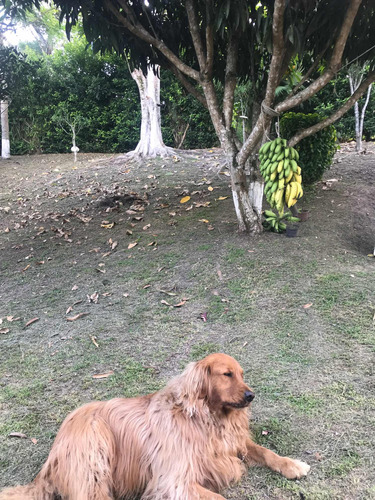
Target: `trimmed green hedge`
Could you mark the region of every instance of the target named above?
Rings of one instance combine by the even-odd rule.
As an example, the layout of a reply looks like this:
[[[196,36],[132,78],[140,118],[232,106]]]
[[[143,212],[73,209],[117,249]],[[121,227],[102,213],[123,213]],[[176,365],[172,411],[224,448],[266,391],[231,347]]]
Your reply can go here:
[[[302,170],[303,185],[310,185],[320,180],[326,170],[330,168],[335,153],[337,149],[336,134],[336,128],[332,125],[300,141],[295,147],[300,156],[299,163]],[[311,114],[297,113],[290,112],[283,115],[280,121],[280,135],[284,138],[288,140],[294,136],[299,131],[321,122],[322,118],[318,113]]]

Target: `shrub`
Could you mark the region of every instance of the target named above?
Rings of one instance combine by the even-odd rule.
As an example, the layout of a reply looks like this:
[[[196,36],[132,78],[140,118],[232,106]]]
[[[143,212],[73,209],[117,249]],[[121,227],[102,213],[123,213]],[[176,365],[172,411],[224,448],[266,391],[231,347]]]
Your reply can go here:
[[[332,125],[300,141],[295,147],[299,153],[300,157],[299,161],[302,171],[303,184],[310,185],[321,179],[325,170],[330,168],[335,153],[337,149],[336,138],[336,128]],[[283,115],[280,121],[280,133],[282,137],[288,140],[295,135],[298,131],[309,127],[321,121],[323,117],[316,113],[312,114],[295,113],[291,112]]]

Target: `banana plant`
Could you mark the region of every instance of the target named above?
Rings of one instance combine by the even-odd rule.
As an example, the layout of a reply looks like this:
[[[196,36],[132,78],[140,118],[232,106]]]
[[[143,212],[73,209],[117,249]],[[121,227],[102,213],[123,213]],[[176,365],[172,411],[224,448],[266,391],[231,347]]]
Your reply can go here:
[[[270,210],[265,210],[263,214],[265,218],[263,225],[265,229],[274,232],[281,233],[286,230],[286,223],[291,222],[298,222],[301,220],[297,217],[295,217],[289,212],[282,213],[281,215]]]

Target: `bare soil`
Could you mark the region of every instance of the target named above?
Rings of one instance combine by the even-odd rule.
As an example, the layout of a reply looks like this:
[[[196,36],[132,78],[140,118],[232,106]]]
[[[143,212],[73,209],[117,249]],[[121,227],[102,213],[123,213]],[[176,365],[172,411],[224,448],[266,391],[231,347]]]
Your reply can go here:
[[[229,184],[220,150],[193,151],[166,159],[139,162],[108,155],[80,154],[75,164],[71,155],[23,156],[1,161],[0,214],[0,469],[0,487],[31,481],[44,462],[58,428],[67,413],[87,401],[156,391],[191,360],[219,350],[236,357],[245,369],[246,379],[256,392],[252,415],[255,440],[277,452],[307,461],[313,468],[308,478],[294,483],[264,469],[253,468],[241,482],[223,494],[229,499],[375,499],[374,434],[375,417],[374,348],[375,280],[373,251],[375,242],[375,146],[368,143],[365,154],[357,155],[352,144],[343,144],[323,182],[307,190],[299,206],[309,210],[309,220],[300,224],[297,239],[266,232],[254,238],[238,233]]]

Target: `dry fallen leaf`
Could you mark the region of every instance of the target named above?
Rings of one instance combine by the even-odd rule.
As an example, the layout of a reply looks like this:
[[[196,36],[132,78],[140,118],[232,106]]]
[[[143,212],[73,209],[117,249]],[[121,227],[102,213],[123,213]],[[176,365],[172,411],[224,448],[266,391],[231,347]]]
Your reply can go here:
[[[227,196],[221,196],[217,199],[221,201],[226,199],[229,197]]]
[[[38,440],[35,438],[30,438],[30,440],[31,440],[33,444],[37,444]]]
[[[207,224],[209,223],[209,220],[205,219],[199,219],[199,221]]]
[[[267,430],[262,430],[262,433],[260,434],[267,436],[269,433],[269,431]]]
[[[151,224],[148,224],[144,226],[143,229],[145,231],[151,227]]]
[[[39,320],[39,318],[37,317],[34,318],[28,321],[25,325],[25,327],[27,327],[34,323],[35,322]]]
[[[74,285],[71,290],[74,291],[78,289],[78,286],[76,285]]]
[[[89,295],[87,295],[88,300],[90,303],[94,303],[97,304],[99,299],[99,295],[97,291],[96,290],[93,294]]]
[[[304,307],[302,308],[307,309],[309,308],[314,304],[310,303],[309,303],[302,306]]]
[[[19,432],[12,432],[7,436],[9,437],[26,438],[27,438],[27,435],[23,433]]]
[[[92,377],[92,378],[97,379],[107,378],[108,377],[114,374],[115,373],[111,370],[105,373],[99,374],[94,374]]]
[[[127,248],[130,249],[131,249],[138,245],[138,242],[132,242],[134,243],[130,243]]]
[[[158,291],[162,293],[164,293],[170,296],[174,296],[178,294],[171,292],[165,290],[159,289]]]
[[[95,336],[91,336],[91,339],[94,345],[98,348],[99,346],[97,342],[97,337]]]
[[[83,300],[79,300],[77,301],[67,308],[66,313],[67,314],[69,314],[73,309],[73,307],[83,302],[81,301]]]
[[[200,319],[204,320],[203,321],[203,322],[207,322],[207,314],[208,314],[206,311],[205,313],[201,313],[200,315]]]
[[[1,329],[0,330],[0,334],[5,334],[9,333],[10,329],[8,328],[3,328]]]
[[[172,307],[172,305],[166,301],[165,300],[161,300],[161,304],[168,305],[166,306]]]
[[[210,185],[207,189],[211,192],[215,189],[211,186]]]
[[[102,223],[101,226],[102,228],[109,229],[113,228],[115,224],[114,222],[106,224]]]
[[[80,313],[72,317],[67,317],[66,320],[69,321],[76,321],[78,319],[88,315],[88,313]]]
[[[184,203],[188,202],[191,198],[190,196],[186,196],[182,198],[181,197],[180,203],[184,204]]]
[[[127,231],[126,229],[126,233],[127,235],[131,235],[134,233],[132,231],[128,229]]]
[[[14,318],[14,316],[7,316],[6,318],[8,322],[12,322],[21,320],[21,318],[20,317]]]
[[[186,302],[186,300],[183,300],[177,304],[173,304],[173,307],[177,307],[175,308],[182,307]]]

